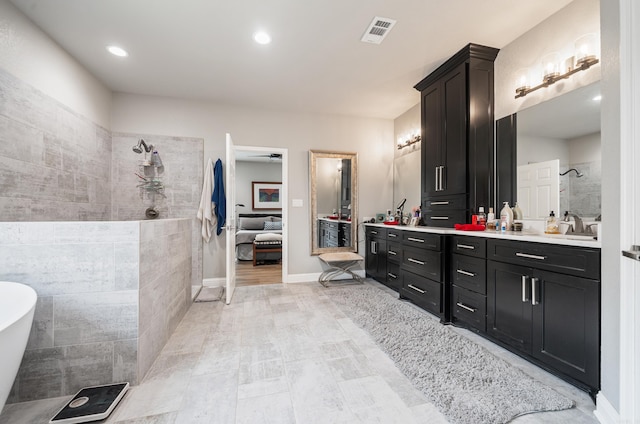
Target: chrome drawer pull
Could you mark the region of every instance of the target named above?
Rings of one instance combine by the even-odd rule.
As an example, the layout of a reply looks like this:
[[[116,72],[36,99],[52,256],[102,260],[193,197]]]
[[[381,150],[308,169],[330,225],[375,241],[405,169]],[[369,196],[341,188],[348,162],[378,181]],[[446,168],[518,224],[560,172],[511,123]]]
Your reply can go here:
[[[472,277],[474,277],[477,275],[474,273],[468,272],[463,270],[457,269],[457,271],[456,272],[460,274]]]
[[[371,252],[372,254],[376,254],[378,253],[377,246],[377,242],[373,241],[371,241]]]
[[[447,201],[439,201],[435,202],[430,202],[430,205],[449,205],[449,202]]]
[[[457,244],[458,249],[459,248],[466,249],[475,250],[475,246],[471,246],[462,244]]]
[[[371,231],[370,234],[378,235],[377,234],[379,233],[376,231]]]
[[[425,240],[412,237],[408,237],[407,240],[409,241],[423,243],[425,242]]]
[[[421,265],[425,265],[425,262],[417,260],[412,258],[411,258],[406,259],[410,262]]]
[[[519,257],[527,258],[531,259],[542,260],[546,260],[546,257],[544,256],[535,255],[517,252],[515,255]]]
[[[389,237],[395,237],[393,238],[397,237],[397,235],[392,233],[388,234]]]
[[[398,278],[395,274],[391,273],[388,273],[388,276],[394,279],[397,279]]]
[[[522,302],[527,302],[528,300],[527,296],[526,295],[526,284],[527,276],[523,276],[525,275],[521,276],[522,288]]]
[[[397,255],[397,253],[393,251],[388,251],[388,254],[393,256]]]
[[[408,287],[422,294],[426,293],[426,291],[420,289],[411,284],[409,284]]]
[[[538,305],[539,303],[539,302],[536,298],[536,284],[538,279],[537,278],[533,278],[531,279],[532,283],[532,302],[531,300],[532,305]]]
[[[464,309],[473,313],[477,312],[476,311],[476,309],[469,307],[459,302],[455,304]]]
[[[449,220],[449,217],[447,216],[433,216],[431,217],[430,218],[430,219],[435,220]]]

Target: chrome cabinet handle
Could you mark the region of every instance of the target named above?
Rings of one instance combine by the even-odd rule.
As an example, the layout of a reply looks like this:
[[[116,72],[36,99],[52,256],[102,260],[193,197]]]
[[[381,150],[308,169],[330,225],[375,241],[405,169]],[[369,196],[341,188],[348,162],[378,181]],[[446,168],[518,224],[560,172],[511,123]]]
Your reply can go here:
[[[439,191],[439,167],[435,167],[435,191]]]
[[[435,220],[447,220],[450,218],[447,216],[433,216],[431,217],[430,218],[430,219]]]
[[[476,311],[476,309],[465,305],[459,302],[457,302],[456,305],[464,309],[473,313],[477,312]]]
[[[376,231],[370,231],[370,234],[376,235],[379,233]]]
[[[443,191],[444,189],[444,185],[443,180],[444,182],[444,166],[440,166],[440,191]]]
[[[417,264],[421,265],[425,265],[425,262],[417,260],[412,258],[408,258],[407,261]]]
[[[636,245],[632,245],[631,250],[626,250],[622,251],[623,256],[639,261],[640,261],[640,246]]]
[[[388,234],[389,237],[393,237],[393,238],[397,237],[397,235],[392,233]]]
[[[377,242],[373,241],[371,243],[371,252],[372,254],[376,254],[378,253],[377,248]]]
[[[472,277],[474,277],[477,275],[474,273],[468,272],[463,270],[457,269],[456,272],[460,274]]]
[[[526,294],[526,290],[527,276],[523,275],[522,277],[521,275],[522,289],[522,301],[523,303],[528,301],[527,295]]]
[[[459,248],[466,249],[475,250],[475,248],[476,247],[467,245],[461,244],[457,244],[458,249]]]
[[[392,273],[388,273],[388,276],[394,279],[397,279],[398,278],[397,275],[396,275]]]
[[[426,291],[420,289],[411,284],[409,284],[408,287],[422,294],[426,293]]]
[[[450,202],[448,201],[438,201],[434,202],[430,202],[430,205],[449,205]]]
[[[539,303],[539,302],[536,295],[536,284],[538,279],[537,278],[533,278],[531,279],[532,289],[532,302],[531,300],[532,305],[538,305]]]
[[[546,257],[544,256],[535,255],[517,252],[515,255],[519,257],[521,257],[531,259],[542,260],[546,260]]]
[[[397,255],[397,253],[393,251],[388,251],[388,254],[393,256]]]
[[[409,241],[423,243],[426,241],[424,239],[420,239],[412,237],[408,237],[407,240]]]

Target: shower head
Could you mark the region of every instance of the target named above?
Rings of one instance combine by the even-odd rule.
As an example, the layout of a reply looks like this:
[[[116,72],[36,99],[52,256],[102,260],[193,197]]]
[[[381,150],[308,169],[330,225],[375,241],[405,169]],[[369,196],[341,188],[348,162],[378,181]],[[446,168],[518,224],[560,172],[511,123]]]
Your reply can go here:
[[[145,141],[142,139],[140,139],[137,145],[132,148],[135,153],[141,154],[143,151],[142,147],[144,147],[144,151],[148,153],[152,151],[153,147],[153,145],[147,145]]]
[[[563,176],[567,174],[572,171],[575,171],[576,173],[576,177],[579,178],[583,176],[584,174],[577,170],[578,169],[572,168],[565,172],[560,174],[560,176]]]

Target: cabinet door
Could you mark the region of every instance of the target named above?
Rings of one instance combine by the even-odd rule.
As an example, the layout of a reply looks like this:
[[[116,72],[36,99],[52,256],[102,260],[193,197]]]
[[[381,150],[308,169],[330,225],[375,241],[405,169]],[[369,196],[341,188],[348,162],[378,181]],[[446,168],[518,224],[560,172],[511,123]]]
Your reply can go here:
[[[535,270],[532,295],[533,311],[533,356],[556,369],[594,388],[599,388],[599,339],[600,335],[599,322],[599,282],[592,280],[555,273]]]
[[[467,145],[468,141],[467,126],[467,103],[466,64],[462,64],[443,77],[442,94],[443,105],[442,106],[443,114],[442,118],[445,123],[444,134],[442,138],[441,163],[444,167],[442,171],[442,189],[438,194],[458,194],[467,192]]]
[[[487,333],[499,340],[527,353],[531,353],[532,327],[532,312],[530,284],[530,277],[534,271],[530,268],[491,261],[487,261]]]
[[[421,168],[422,178],[422,198],[425,199],[438,194],[437,187],[438,181],[436,180],[439,170],[439,166],[443,165],[440,158],[442,157],[441,153],[442,145],[441,135],[442,131],[441,110],[441,104],[439,84],[435,83],[423,91],[421,95],[422,127],[423,131],[421,145],[421,160],[422,164]]]

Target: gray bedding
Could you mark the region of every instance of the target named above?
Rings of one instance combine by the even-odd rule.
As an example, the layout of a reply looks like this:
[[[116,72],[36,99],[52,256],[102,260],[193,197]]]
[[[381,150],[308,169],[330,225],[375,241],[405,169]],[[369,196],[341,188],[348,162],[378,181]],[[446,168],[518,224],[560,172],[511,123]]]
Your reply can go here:
[[[236,235],[236,255],[239,260],[253,260],[253,250],[252,245],[255,238],[257,234],[265,234],[267,233],[282,234],[282,230],[237,230]]]

